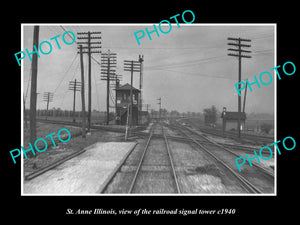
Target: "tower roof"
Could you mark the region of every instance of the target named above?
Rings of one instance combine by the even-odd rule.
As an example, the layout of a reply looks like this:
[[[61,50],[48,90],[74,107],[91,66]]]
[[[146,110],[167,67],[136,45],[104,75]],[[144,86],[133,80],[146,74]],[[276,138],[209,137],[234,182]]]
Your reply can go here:
[[[246,114],[245,112],[241,112],[239,115],[239,112],[235,112],[225,111],[227,112],[223,112],[221,115],[221,118],[223,118],[227,120],[238,120],[240,114],[240,120],[246,120]]]
[[[127,83],[123,85],[116,89],[119,90],[129,90],[130,92],[131,86],[133,91],[137,91],[140,92],[140,90],[135,88],[136,87],[133,87],[129,84]]]

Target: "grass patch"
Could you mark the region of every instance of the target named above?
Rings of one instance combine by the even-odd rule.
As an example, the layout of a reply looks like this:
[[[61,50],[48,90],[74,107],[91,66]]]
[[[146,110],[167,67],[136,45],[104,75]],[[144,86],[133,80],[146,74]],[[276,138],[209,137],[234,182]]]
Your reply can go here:
[[[56,124],[45,123],[37,122],[36,131],[37,135],[36,139],[40,138],[44,138],[46,136],[54,132],[55,132],[55,135],[53,136],[57,136],[58,131],[63,128],[64,128],[68,129],[71,133],[71,135],[74,134],[78,134],[81,130],[81,128],[68,125]],[[24,146],[28,146],[28,144],[30,141],[30,134],[29,127],[26,129],[24,129]],[[45,139],[50,139],[50,137],[49,137]],[[33,142],[32,144],[34,144]]]

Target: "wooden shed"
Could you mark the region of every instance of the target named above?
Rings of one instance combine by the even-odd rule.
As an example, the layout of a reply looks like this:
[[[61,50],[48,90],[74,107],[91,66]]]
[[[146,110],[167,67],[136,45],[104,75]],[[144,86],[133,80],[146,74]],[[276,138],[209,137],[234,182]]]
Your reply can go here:
[[[221,117],[223,120],[223,131],[233,130],[237,130],[238,118],[240,118],[241,128],[241,130],[244,130],[246,117],[246,113],[244,112],[239,113],[239,112],[230,111],[226,111],[226,107],[224,107],[222,112]]]

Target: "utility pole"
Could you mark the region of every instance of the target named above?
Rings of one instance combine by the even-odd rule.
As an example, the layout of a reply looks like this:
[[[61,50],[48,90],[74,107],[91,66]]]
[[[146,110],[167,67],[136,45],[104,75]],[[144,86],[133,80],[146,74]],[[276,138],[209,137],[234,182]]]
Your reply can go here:
[[[140,69],[140,85],[139,87],[140,91],[139,106],[139,124],[141,123],[142,103],[142,94],[143,78],[143,67],[144,55],[139,55]]]
[[[94,53],[101,53],[101,51],[97,51],[97,50],[92,51],[91,49],[98,49],[102,47],[100,46],[92,46],[92,44],[101,44],[101,42],[92,42],[91,39],[100,39],[102,38],[98,36],[94,37],[90,36],[93,34],[101,34],[101,32],[93,32],[87,31],[89,32],[77,32],[77,35],[88,35],[86,36],[77,37],[77,39],[85,39],[88,41],[86,42],[77,42],[77,44],[83,45],[81,44],[86,44],[87,46],[81,48],[86,49],[88,50],[86,51],[82,51],[82,53],[87,53],[88,55],[88,131],[90,131],[91,121],[91,54]]]
[[[150,120],[149,116],[150,118],[149,113],[150,112],[148,112],[150,104],[146,104],[147,118],[147,124]]]
[[[28,126],[27,123],[26,109],[25,106],[25,98],[23,94],[23,119],[25,123],[25,128],[26,130]]]
[[[47,102],[46,115],[46,121],[47,119],[48,114],[49,102],[53,102],[53,97],[54,93],[48,92],[44,92],[43,99],[43,101]]]
[[[158,99],[156,99],[160,102],[158,104],[159,106],[159,122],[161,119],[161,97]]]
[[[228,56],[233,56],[238,58],[238,79],[239,85],[238,83],[238,88],[240,88],[241,76],[241,68],[242,58],[251,58],[251,56],[247,55],[242,55],[242,53],[251,53],[251,51],[241,49],[243,48],[241,47],[251,47],[251,45],[243,44],[241,43],[244,42],[250,42],[252,41],[248,39],[236,38],[229,37],[228,40],[232,41],[236,41],[233,43],[228,43],[228,45],[234,46],[238,48],[234,49],[230,48],[227,50],[235,52],[235,53],[228,53]],[[237,126],[238,136],[239,140],[241,137],[241,123],[240,119],[241,113],[241,97],[242,96],[238,95],[238,122]]]
[[[245,92],[244,95],[243,108],[243,112],[245,112],[245,107],[246,99],[247,89],[248,83],[246,82]]]
[[[101,56],[101,80],[106,80],[107,82],[107,115],[106,124],[109,125],[109,104],[110,82],[111,80],[115,80],[117,79],[116,70],[116,53],[113,53],[108,50],[107,53],[102,53]]]
[[[125,141],[127,141],[128,134],[128,130],[129,118],[129,105],[127,105],[127,115],[126,122],[125,137]]]
[[[133,116],[133,96],[132,92],[133,84],[133,72],[140,72],[141,68],[141,65],[139,61],[128,60],[124,60],[124,71],[131,71],[131,81],[130,98],[130,114],[131,114],[129,118],[130,122],[130,127],[132,126]]]
[[[68,90],[74,91],[73,104],[73,122],[74,124],[76,120],[75,119],[75,109],[76,95],[76,91],[80,91],[81,89],[81,82],[76,81],[76,78],[74,81],[70,81],[69,84],[69,88]]]
[[[80,55],[81,73],[81,90],[82,108],[82,138],[85,138],[86,136],[86,122],[85,105],[85,97],[84,74],[83,54],[82,49],[82,45],[79,45],[80,53],[79,51]]]
[[[244,95],[243,108],[243,113],[245,113],[245,107],[246,99],[247,89],[248,83],[246,82],[245,92]],[[245,124],[245,119],[244,122],[244,129],[246,129]]]
[[[117,101],[117,90],[119,87],[120,83],[120,79],[116,78],[115,81],[115,117],[117,118],[118,117],[117,106],[118,102]]]
[[[36,89],[37,91],[37,82],[38,62],[38,56],[37,54],[33,54],[31,68],[32,66],[31,82],[31,86],[30,105],[30,142],[33,143],[36,141],[36,110],[37,94]],[[39,41],[39,26],[34,26],[33,41],[33,51],[35,51],[35,47],[36,47],[36,51],[38,51]]]

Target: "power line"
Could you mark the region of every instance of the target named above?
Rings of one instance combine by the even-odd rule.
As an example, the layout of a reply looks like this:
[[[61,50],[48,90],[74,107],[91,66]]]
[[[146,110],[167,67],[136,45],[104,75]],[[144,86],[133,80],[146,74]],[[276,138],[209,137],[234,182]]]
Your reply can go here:
[[[74,40],[73,36],[71,36],[68,32],[67,35],[73,40]],[[66,33],[67,31],[63,26],[60,26]],[[76,40],[75,43],[77,43]]]
[[[97,87],[96,82],[96,78],[94,73],[93,76],[93,77],[95,85],[96,94],[97,102],[98,109],[100,112],[100,105],[99,100]]]
[[[63,94],[62,100],[59,106],[60,107],[62,107],[63,104],[66,96],[68,92],[69,91],[64,91],[64,96]],[[72,81],[75,77],[76,73],[77,69],[78,71],[79,65],[78,63],[74,71],[74,73],[71,79]]]
[[[76,91],[81,91],[81,87],[82,83],[77,81],[76,78],[74,81],[70,81],[69,84],[69,88],[67,89],[73,91],[74,95],[73,102],[73,121],[75,124],[75,111],[76,95]]]
[[[213,60],[222,59],[224,59],[223,58],[227,60],[227,56],[225,55],[220,55],[222,56],[217,56],[206,58],[198,59],[191,61],[179,63],[175,63],[160,65],[156,65],[150,66],[151,69],[151,67],[160,68],[172,67],[171,68],[177,67],[181,67],[190,66],[196,64],[198,64]],[[149,67],[144,67],[146,68],[144,69],[149,69]]]
[[[101,80],[106,80],[107,82],[107,122],[107,126],[109,123],[109,95],[111,98],[110,87],[110,80],[118,79],[117,78],[116,70],[117,58],[116,53],[112,53],[109,49],[106,53],[102,53],[101,56],[101,63],[103,68],[101,68]]]
[[[197,65],[201,63],[205,63],[209,61],[216,60],[228,60],[227,56],[226,55],[222,56],[217,56],[206,58],[201,59],[199,60],[195,60],[187,62],[183,62],[178,64],[172,63],[174,64],[156,65],[145,67],[145,69],[150,70],[163,69],[183,67]],[[259,50],[253,51],[255,55],[259,54],[263,54],[270,53],[275,50],[271,49],[266,49],[264,50]]]
[[[239,70],[238,71],[238,88],[241,89],[241,84],[240,86],[241,80],[241,74],[242,68],[241,70],[242,64],[242,58],[251,58],[251,56],[246,54],[247,53],[251,53],[251,51],[243,49],[241,47],[248,48],[252,46],[248,44],[245,44],[246,41],[248,43],[252,41],[249,39],[236,38],[228,37],[227,40],[232,41],[234,41],[229,43],[228,44],[228,45],[237,47],[235,48],[230,48],[227,50],[232,51],[227,55],[230,56],[237,57],[238,59]],[[237,123],[238,137],[240,140],[241,136],[241,117],[242,119],[241,112],[241,96],[239,93],[238,98],[238,116],[237,120],[238,124]],[[225,128],[223,125],[223,130],[224,132]]]
[[[274,53],[274,49],[266,49],[264,50],[258,50],[252,52],[255,54],[269,54]]]
[[[61,80],[56,88],[55,87],[54,94],[60,86],[63,81],[65,78],[70,69],[75,61],[75,59],[76,59],[78,55],[76,53],[75,56],[72,61],[70,65],[66,71],[63,75]]]
[[[90,131],[91,127],[91,112],[92,98],[91,91],[92,93],[91,76],[91,58],[92,54],[97,53],[101,53],[100,49],[101,47],[101,42],[96,40],[102,39],[101,38],[101,36],[96,36],[102,33],[100,32],[93,32],[90,31],[86,32],[77,32],[78,37],[76,38],[82,41],[75,42],[79,45],[78,48],[80,48],[80,53],[81,55],[86,54],[88,55],[88,131]],[[83,49],[88,49],[84,52]]]
[[[96,60],[98,59],[94,58],[91,54],[91,59],[99,65],[101,66],[101,63],[98,61]],[[74,40],[73,36],[68,33],[66,34],[73,40]],[[66,32],[67,31],[63,26],[59,26]],[[80,31],[81,32],[76,32],[79,33],[84,33]],[[77,43],[77,41],[74,42]]]
[[[181,71],[166,69],[155,69],[158,70],[173,72],[183,74],[187,74],[199,76],[211,78],[222,79],[236,80],[235,79],[228,76],[229,77],[221,76],[217,76],[213,75],[203,74],[197,72],[193,73],[191,72]]]

